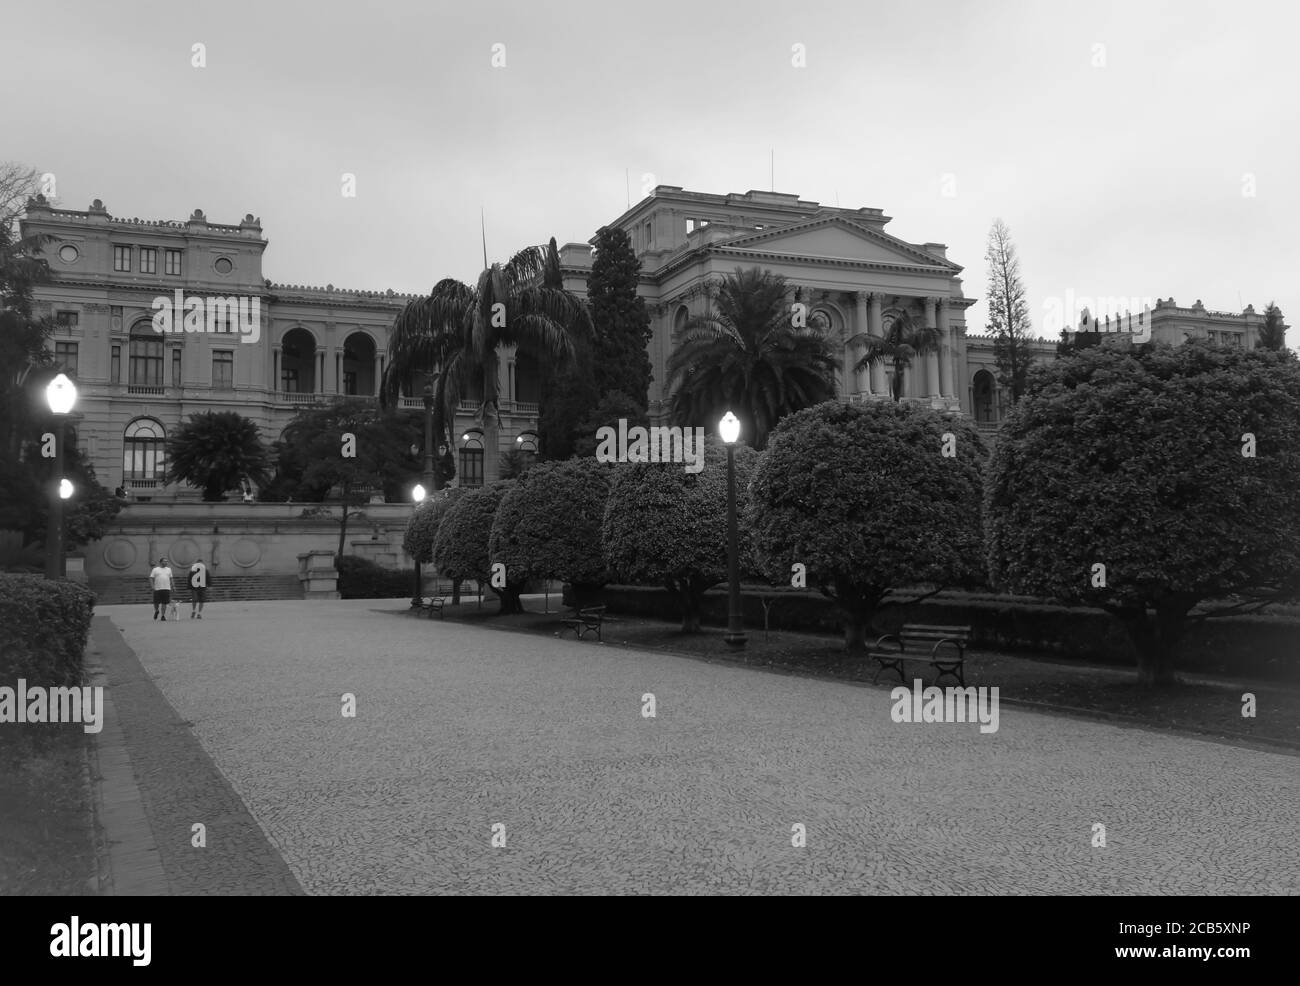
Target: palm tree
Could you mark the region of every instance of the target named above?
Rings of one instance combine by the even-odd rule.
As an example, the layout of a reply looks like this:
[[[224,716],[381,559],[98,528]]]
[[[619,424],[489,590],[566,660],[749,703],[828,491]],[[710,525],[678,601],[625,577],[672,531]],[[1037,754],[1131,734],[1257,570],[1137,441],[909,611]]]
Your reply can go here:
[[[891,393],[895,402],[901,401],[904,372],[916,357],[939,351],[942,341],[942,335],[938,329],[918,323],[909,312],[904,311],[896,317],[882,336],[874,336],[864,333],[852,338],[850,343],[863,345],[864,353],[854,367],[855,373],[868,368],[878,362],[892,361]]]
[[[258,424],[234,411],[194,413],[166,442],[167,463],[165,481],[169,483],[183,481],[202,489],[204,502],[222,501],[227,491],[237,488],[245,476],[261,486],[268,481],[270,460],[269,453],[261,439]]]
[[[499,412],[498,383],[499,347],[512,345],[535,356],[564,362],[573,352],[572,334],[588,331],[586,309],[573,294],[545,283],[547,271],[558,271],[558,257],[553,238],[548,248],[530,247],[518,252],[506,264],[494,263],[481,273],[474,287],[450,278],[438,281],[428,297],[409,302],[395,320],[380,398],[385,407],[394,404],[403,382],[416,373],[424,374],[433,388],[435,444],[448,438],[462,396],[476,399],[475,422],[485,428],[485,479],[497,477]]]
[[[784,415],[835,397],[837,362],[831,343],[824,334],[824,318],[814,317],[809,325],[794,325],[785,278],[767,271],[738,269],[723,279],[714,302],[715,313],[692,317],[678,332],[667,368],[666,386],[672,393],[671,415],[675,425],[692,426],[716,422],[729,409],[742,421],[742,433],[755,449],[764,449],[768,435]]]

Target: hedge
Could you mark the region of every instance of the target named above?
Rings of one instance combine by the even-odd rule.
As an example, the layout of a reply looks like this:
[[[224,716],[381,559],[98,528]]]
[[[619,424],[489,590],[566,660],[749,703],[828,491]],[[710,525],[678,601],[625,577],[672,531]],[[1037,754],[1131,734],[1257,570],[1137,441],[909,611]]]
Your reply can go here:
[[[341,597],[345,599],[411,598],[414,591],[414,569],[397,570],[384,568],[367,559],[354,556],[344,556],[337,561],[338,575],[338,586]]]
[[[21,677],[30,685],[61,687],[83,684],[84,678],[83,657],[89,634],[95,599],[94,594],[79,584],[63,580],[48,580],[40,576],[17,574],[0,574],[0,684],[13,685]]]
[[[1136,667],[1137,655],[1121,624],[1103,610],[1050,603],[1030,597],[950,591],[918,603],[901,601],[877,611],[872,632],[877,635],[896,631],[905,622],[972,626],[972,646],[977,650],[1022,651],[1124,667]],[[1193,623],[1180,651],[1179,671],[1300,683],[1300,621],[1291,612],[1272,615],[1226,617]],[[841,624],[833,602],[815,592],[747,585],[742,588],[742,613],[748,634],[761,633],[764,625],[762,598],[775,599],[770,608],[770,629],[836,634]],[[680,619],[679,603],[671,593],[654,586],[606,586],[599,594],[611,613],[667,620]],[[710,590],[704,597],[702,614],[705,624],[726,626],[728,597],[725,585]]]

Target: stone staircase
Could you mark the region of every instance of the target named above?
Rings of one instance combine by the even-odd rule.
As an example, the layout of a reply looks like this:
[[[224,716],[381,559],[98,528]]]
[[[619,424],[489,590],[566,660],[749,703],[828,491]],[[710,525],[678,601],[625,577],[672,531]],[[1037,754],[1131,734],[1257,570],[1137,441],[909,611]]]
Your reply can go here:
[[[207,603],[255,600],[293,600],[304,598],[297,574],[262,574],[214,575],[210,573]],[[130,576],[91,577],[88,586],[97,596],[97,605],[139,604],[143,605],[151,603],[152,595],[146,578],[142,575]],[[178,590],[173,591],[174,600],[189,602],[189,590],[184,581],[187,572],[181,571],[177,574]]]

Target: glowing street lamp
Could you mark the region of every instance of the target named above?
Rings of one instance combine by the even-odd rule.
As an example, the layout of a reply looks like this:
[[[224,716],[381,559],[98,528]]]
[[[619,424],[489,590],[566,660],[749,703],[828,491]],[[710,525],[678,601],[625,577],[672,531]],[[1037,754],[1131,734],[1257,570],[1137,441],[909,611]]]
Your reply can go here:
[[[417,555],[414,562],[414,594],[411,604],[412,608],[418,609],[422,604],[422,581],[421,564]],[[418,506],[425,500],[427,492],[423,484],[416,484],[412,491],[412,499]]]
[[[51,412],[56,416],[54,473],[57,479],[50,501],[46,545],[46,578],[51,579],[62,577],[65,563],[63,548],[63,500],[69,498],[73,491],[72,484],[62,476],[64,459],[63,447],[66,430],[66,416],[72,411],[77,399],[76,385],[64,374],[60,373],[46,387],[46,400]]]
[[[729,596],[728,630],[724,637],[727,646],[733,649],[743,648],[747,641],[742,619],[739,574],[738,541],[734,448],[740,434],[740,421],[729,410],[719,422],[719,434],[727,448],[728,487],[727,492],[728,554]]]

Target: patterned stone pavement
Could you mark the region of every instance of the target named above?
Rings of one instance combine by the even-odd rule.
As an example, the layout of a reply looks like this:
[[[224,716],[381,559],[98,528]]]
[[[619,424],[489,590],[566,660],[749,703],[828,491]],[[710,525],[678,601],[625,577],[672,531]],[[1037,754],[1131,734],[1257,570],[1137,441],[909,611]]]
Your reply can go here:
[[[401,616],[398,601],[235,603],[212,607],[204,621],[153,624],[148,606],[103,608],[308,893],[675,893],[1300,894],[1300,758],[1002,707],[999,732],[981,735],[976,724],[895,724],[888,690],[764,673],[673,656]],[[356,718],[341,715],[343,693],[356,695]],[[1105,824],[1106,848],[1092,847],[1093,824]],[[806,826],[807,846],[791,846],[794,824]],[[655,695],[657,717],[640,714],[646,692]],[[504,826],[505,847],[491,846],[497,825]]]

